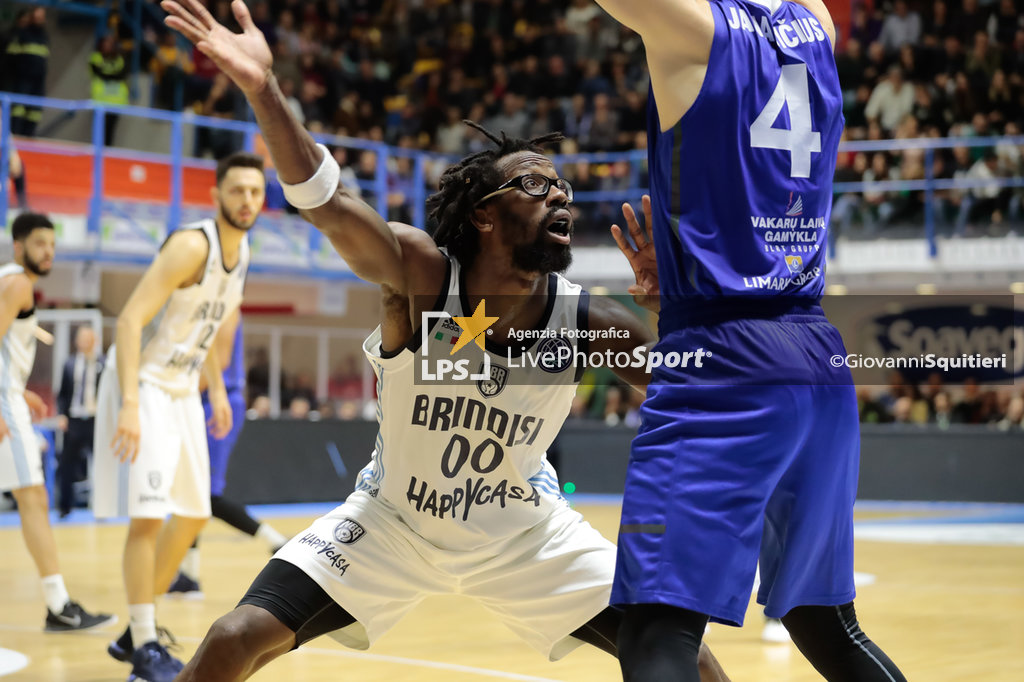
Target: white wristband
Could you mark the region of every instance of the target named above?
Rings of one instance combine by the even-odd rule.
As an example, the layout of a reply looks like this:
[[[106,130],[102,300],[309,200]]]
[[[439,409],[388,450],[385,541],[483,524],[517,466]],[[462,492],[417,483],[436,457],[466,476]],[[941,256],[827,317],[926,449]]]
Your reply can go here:
[[[319,167],[312,177],[305,181],[297,184],[288,184],[279,180],[284,192],[285,197],[290,204],[299,209],[313,209],[324,205],[335,193],[340,181],[340,167],[327,148],[322,144],[317,144],[317,148],[323,151],[323,160]]]

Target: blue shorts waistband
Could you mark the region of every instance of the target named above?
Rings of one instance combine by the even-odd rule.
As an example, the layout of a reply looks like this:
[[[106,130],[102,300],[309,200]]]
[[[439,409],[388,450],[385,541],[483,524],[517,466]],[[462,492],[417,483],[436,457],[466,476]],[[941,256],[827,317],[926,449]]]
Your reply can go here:
[[[676,330],[697,325],[712,325],[724,322],[743,319],[775,319],[793,316],[825,317],[817,298],[779,297],[732,297],[679,299],[667,302],[663,296],[659,316],[659,332],[662,336]]]

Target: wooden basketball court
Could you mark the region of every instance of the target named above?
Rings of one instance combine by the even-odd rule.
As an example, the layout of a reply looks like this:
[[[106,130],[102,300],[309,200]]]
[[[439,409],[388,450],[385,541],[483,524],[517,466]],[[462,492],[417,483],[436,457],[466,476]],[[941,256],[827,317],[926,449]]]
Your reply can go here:
[[[859,587],[858,610],[864,630],[884,647],[912,681],[949,682],[1024,680],[1024,527],[1019,523],[994,531],[983,525],[954,532],[952,542],[973,542],[978,533],[989,532],[987,544],[953,544],[925,522],[923,536],[900,541],[901,526],[876,522],[897,516],[911,523],[950,515],[951,511],[871,509],[857,512],[859,520],[873,522],[864,536],[889,538],[857,540],[857,571],[873,575],[875,582]],[[583,647],[557,663],[549,663],[473,602],[455,596],[427,600],[368,652],[353,652],[324,637],[269,665],[252,679],[267,682],[299,680],[358,680],[363,682],[512,680],[613,681],[621,679],[616,662],[605,654]],[[105,631],[75,635],[44,635],[41,589],[18,529],[9,516],[0,531],[0,672],[18,658],[4,649],[28,656],[28,665],[0,679],[24,682],[119,682],[126,679],[130,668],[106,656],[105,645],[127,623],[121,583],[121,549],[125,533],[124,524],[55,524],[63,571],[71,594],[90,609],[116,611],[122,623]],[[216,521],[211,522],[201,541],[203,601],[164,601],[158,605],[158,622],[174,631],[183,647],[178,656],[190,657],[211,621],[232,608],[267,559],[261,544]],[[804,682],[821,679],[790,644],[765,644],[760,641],[762,618],[756,606],[750,609],[744,629],[714,626],[706,639],[734,681]],[[607,537],[614,538],[619,512],[615,506],[580,505],[580,510]],[[299,533],[312,518],[305,516],[274,519],[274,524],[285,533]]]

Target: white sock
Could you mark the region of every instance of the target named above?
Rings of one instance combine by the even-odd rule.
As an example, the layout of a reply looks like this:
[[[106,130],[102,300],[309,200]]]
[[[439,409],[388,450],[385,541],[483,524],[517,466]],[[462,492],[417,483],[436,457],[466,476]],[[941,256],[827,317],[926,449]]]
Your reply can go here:
[[[65,606],[70,600],[68,593],[61,574],[55,574],[41,578],[45,602],[49,610],[56,614],[60,614]]]
[[[187,552],[185,557],[181,565],[180,569],[183,574],[195,581],[199,581],[200,561],[200,557],[198,548],[190,548]]]
[[[285,544],[289,539],[266,523],[261,523],[256,533],[256,537],[260,538],[265,541],[268,547],[273,550]]]
[[[157,640],[155,620],[155,603],[147,604],[129,604],[129,611],[130,620],[129,624],[133,645],[136,649],[149,642]]]

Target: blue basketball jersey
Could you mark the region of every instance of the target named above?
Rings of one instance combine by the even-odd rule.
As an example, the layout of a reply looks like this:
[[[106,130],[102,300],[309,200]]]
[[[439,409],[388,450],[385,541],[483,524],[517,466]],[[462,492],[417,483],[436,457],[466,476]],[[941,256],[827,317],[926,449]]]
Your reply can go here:
[[[649,154],[654,232],[663,309],[697,300],[725,297],[800,297],[817,301],[822,295],[833,175],[843,123],[841,91],[831,44],[822,26],[809,10],[790,1],[709,0],[716,25],[707,72],[700,94],[686,114],[663,133],[652,89],[648,109]]]
[[[245,375],[242,326],[241,321],[238,325],[233,343],[232,350],[231,361],[228,367],[223,371],[223,378],[227,391],[240,391],[244,389],[245,385]]]

